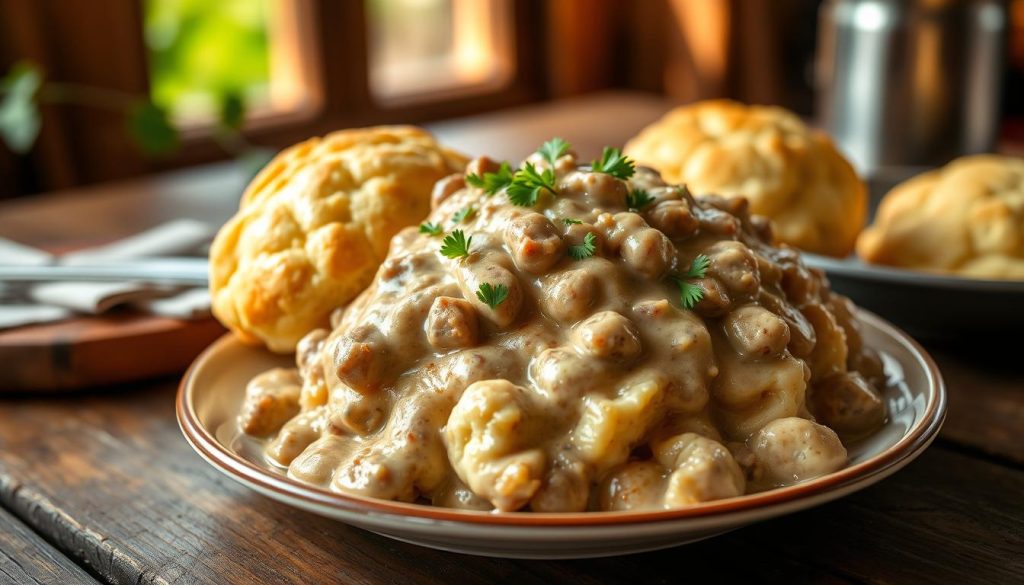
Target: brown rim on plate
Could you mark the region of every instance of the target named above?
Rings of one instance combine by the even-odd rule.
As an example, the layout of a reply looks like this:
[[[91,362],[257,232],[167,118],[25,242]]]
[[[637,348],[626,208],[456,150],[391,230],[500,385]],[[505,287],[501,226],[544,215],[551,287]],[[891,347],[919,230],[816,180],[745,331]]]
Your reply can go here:
[[[781,504],[832,490],[879,472],[928,444],[937,433],[945,418],[946,394],[943,380],[935,363],[919,344],[899,329],[867,311],[859,310],[858,317],[910,349],[912,354],[924,364],[929,386],[927,410],[919,421],[894,445],[867,460],[813,480],[792,486],[669,510],[559,513],[512,512],[506,513],[470,511],[375,499],[335,492],[303,483],[260,467],[228,450],[201,424],[191,404],[190,382],[196,371],[220,345],[231,342],[230,334],[224,336],[201,354],[186,372],[180,384],[176,402],[177,418],[185,438],[202,457],[237,481],[292,498],[300,499],[312,504],[360,514],[382,514],[438,521],[491,525],[574,527],[654,522],[720,515]]]

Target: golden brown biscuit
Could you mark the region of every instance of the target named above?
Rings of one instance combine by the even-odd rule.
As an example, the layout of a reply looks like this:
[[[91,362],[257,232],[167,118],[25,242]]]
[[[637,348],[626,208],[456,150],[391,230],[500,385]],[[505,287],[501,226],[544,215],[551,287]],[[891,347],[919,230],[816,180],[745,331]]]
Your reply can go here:
[[[624,151],[639,163],[657,169],[669,183],[684,183],[696,194],[711,193],[749,198],[752,212],[772,218],[778,240],[809,251],[843,257],[852,250],[857,235],[865,220],[867,200],[866,188],[853,169],[824,134],[810,129],[794,114],[779,107],[749,106],[726,100],[702,102],[674,109],[628,142]]]
[[[857,252],[866,262],[931,271],[950,272],[980,278],[1024,279],[1024,159],[993,155],[978,155],[960,158],[939,169],[921,174],[893,188],[882,201],[875,222],[862,233],[857,243]]]
[[[218,233],[210,253],[212,310],[216,317],[248,343],[264,343],[275,352],[291,352],[300,338],[314,328],[327,326],[330,311],[349,302],[368,284],[386,254],[391,237],[401,229],[422,219],[429,212],[431,189],[436,181],[465,167],[466,158],[439,145],[429,133],[416,127],[393,126],[339,131],[320,138],[311,139],[283,151],[259,173],[244,193],[239,211]]]

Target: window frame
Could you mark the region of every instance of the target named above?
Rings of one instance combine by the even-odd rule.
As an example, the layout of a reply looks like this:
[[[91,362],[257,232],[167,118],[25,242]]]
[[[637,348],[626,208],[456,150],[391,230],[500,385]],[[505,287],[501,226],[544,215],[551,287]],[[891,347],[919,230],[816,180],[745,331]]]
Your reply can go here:
[[[544,0],[507,0],[511,2],[513,71],[506,85],[478,92],[437,94],[437,101],[377,101],[370,92],[366,15],[363,1],[303,0],[272,0],[289,5],[296,11],[296,36],[302,47],[305,79],[313,81],[311,106],[287,112],[272,113],[247,119],[240,133],[252,144],[279,149],[304,139],[347,127],[394,123],[416,123],[477,113],[537,101],[547,96],[543,43],[539,43],[527,32],[545,26],[547,12]],[[123,0],[65,0],[60,3],[10,2],[15,17],[0,25],[0,32],[9,35],[7,40],[0,39],[0,57],[26,58],[40,63],[51,80],[83,84],[141,96],[150,94],[149,73],[142,2]],[[230,158],[214,138],[211,127],[185,126],[181,131],[182,147],[171,155],[153,158],[142,153],[124,132],[122,119],[115,113],[68,105],[43,107],[44,131],[30,156],[36,169],[62,169],[57,176],[37,172],[37,190],[49,190],[200,164]]]
[[[513,71],[504,85],[479,91],[450,91],[432,92],[428,99],[404,100],[380,100],[372,95],[369,76],[368,31],[364,2],[336,2],[329,0],[273,0],[293,4],[297,12],[298,36],[304,40],[304,63],[310,70],[306,77],[314,82],[314,106],[290,112],[273,113],[246,120],[241,134],[251,143],[281,148],[309,137],[348,127],[380,124],[409,123],[415,124],[437,119],[468,115],[537,101],[545,95],[542,62],[543,48],[535,42],[527,42],[526,26],[537,26],[537,14],[544,14],[543,0],[511,0]],[[229,158],[213,138],[211,128],[187,128],[183,133],[182,150],[168,159],[150,161],[151,168],[164,169]],[[334,23],[360,23],[341,33]],[[149,74],[147,66],[144,80],[148,93]],[[138,30],[142,31],[142,14],[140,10]]]

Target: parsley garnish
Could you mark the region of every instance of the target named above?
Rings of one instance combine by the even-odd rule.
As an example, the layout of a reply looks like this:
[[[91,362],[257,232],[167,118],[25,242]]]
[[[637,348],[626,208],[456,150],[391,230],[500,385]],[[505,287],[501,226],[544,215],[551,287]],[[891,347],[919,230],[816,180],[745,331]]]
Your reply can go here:
[[[694,258],[688,270],[682,275],[673,277],[680,288],[680,297],[682,306],[687,309],[692,309],[703,298],[704,292],[702,288],[687,281],[691,279],[695,279],[704,278],[710,262],[709,258],[705,254],[700,254]]]
[[[581,260],[592,256],[596,250],[596,237],[594,233],[588,232],[584,237],[583,243],[579,245],[574,245],[569,247],[569,255],[575,260]]]
[[[419,228],[419,232],[424,234],[428,234],[432,236],[436,236],[440,235],[443,231],[441,225],[434,223],[429,222],[425,222],[420,224]]]
[[[476,208],[472,206],[468,206],[463,208],[454,214],[452,218],[453,223],[457,224],[462,223],[468,219],[474,216],[476,212]]]
[[[510,201],[516,205],[526,207],[534,206],[539,198],[541,191],[546,190],[556,196],[555,175],[552,169],[546,169],[539,173],[532,163],[526,163],[523,168],[516,172],[512,181],[508,186],[507,193]]]
[[[604,147],[601,158],[591,162],[591,167],[594,172],[598,172],[605,173],[624,180],[629,178],[635,173],[635,165],[633,161],[627,157],[623,155],[619,149],[610,147]]]
[[[562,220],[565,225],[578,225],[582,223],[582,221],[576,219],[570,218],[563,218]]]
[[[513,181],[513,173],[508,162],[502,162],[498,171],[494,173],[487,172],[481,177],[475,174],[470,174],[466,176],[466,182],[471,186],[483,189],[489,195],[494,195],[503,188],[507,187]]]
[[[650,196],[647,192],[648,191],[638,188],[628,193],[626,197],[626,204],[629,209],[633,211],[639,211],[654,201],[654,197]]]
[[[476,293],[477,298],[482,302],[486,304],[493,310],[504,301],[508,296],[509,291],[507,285],[499,284],[493,287],[489,282],[480,284]]]
[[[562,138],[556,137],[544,143],[537,152],[553,167],[555,166],[557,159],[566,154],[572,146]]]
[[[466,238],[463,230],[455,230],[445,237],[442,243],[440,250],[441,254],[452,259],[468,256],[472,238]]]

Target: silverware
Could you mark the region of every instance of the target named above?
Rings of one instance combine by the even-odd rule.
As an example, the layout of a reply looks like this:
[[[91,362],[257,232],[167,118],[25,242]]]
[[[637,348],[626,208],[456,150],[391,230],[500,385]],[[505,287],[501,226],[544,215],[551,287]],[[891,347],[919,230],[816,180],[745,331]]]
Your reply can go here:
[[[27,266],[0,265],[0,282],[15,282],[20,283],[66,281],[89,282],[129,281],[148,284],[167,285],[208,286],[208,261],[204,258],[148,258],[135,260],[124,260],[86,264]]]

